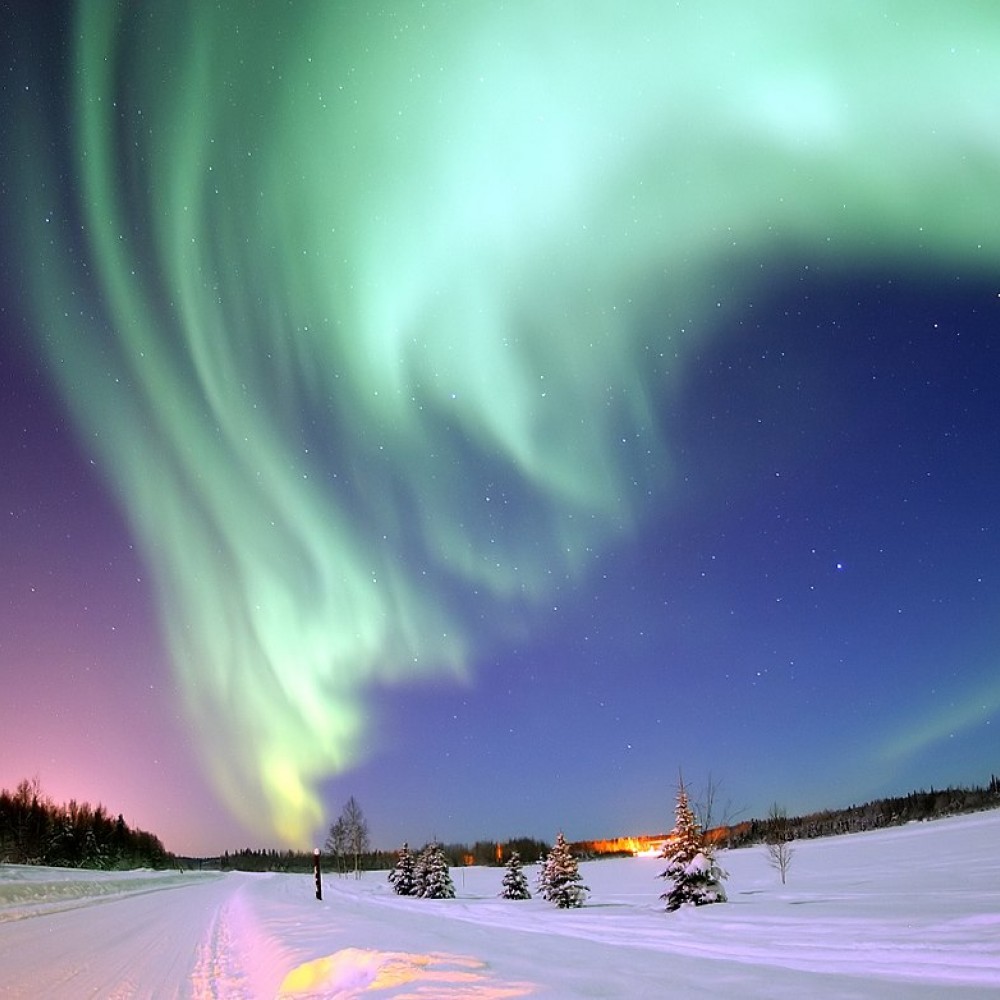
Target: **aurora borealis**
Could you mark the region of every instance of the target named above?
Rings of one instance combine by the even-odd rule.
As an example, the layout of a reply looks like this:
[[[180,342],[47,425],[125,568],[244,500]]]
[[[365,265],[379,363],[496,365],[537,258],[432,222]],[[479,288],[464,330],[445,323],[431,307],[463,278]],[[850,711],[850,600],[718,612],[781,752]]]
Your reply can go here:
[[[6,60],[4,180],[5,352],[40,361],[125,522],[101,508],[99,529],[135,541],[143,652],[101,664],[111,709],[119,671],[137,671],[171,690],[155,702],[243,830],[290,845],[309,845],[347,788],[400,839],[523,833],[604,836],[658,823],[677,767],[724,775],[739,799],[815,807],[917,783],[976,780],[998,767],[994,720],[1000,706],[996,462],[1000,124],[1000,14],[988,3],[845,3],[823,14],[791,2],[741,9],[730,3],[614,5],[269,3],[89,4],[23,19]],[[11,561],[5,615],[24,618],[27,580]],[[14,474],[10,510],[29,513],[45,492]],[[5,676],[37,669],[13,639],[4,654]],[[45,711],[21,713],[5,726],[44,726]],[[38,419],[22,391],[18,410],[10,428]],[[74,492],[55,472],[44,489]]]

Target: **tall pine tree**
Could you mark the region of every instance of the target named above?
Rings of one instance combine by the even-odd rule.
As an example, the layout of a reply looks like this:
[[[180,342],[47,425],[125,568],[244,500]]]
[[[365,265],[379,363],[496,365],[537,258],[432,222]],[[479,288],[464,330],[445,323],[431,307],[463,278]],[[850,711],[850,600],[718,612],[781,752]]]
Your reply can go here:
[[[502,884],[503,888],[501,894],[502,898],[514,900],[530,899],[527,879],[522,866],[519,852],[513,851],[507,863],[506,869]]]
[[[577,860],[572,854],[562,832],[558,832],[555,844],[549,853],[539,880],[539,891],[547,901],[555,903],[559,908],[573,908],[582,906],[589,892],[589,888],[583,884],[579,873]]]
[[[690,806],[686,789],[682,780],[678,790],[674,826],[660,856],[668,861],[667,868],[658,876],[670,880],[671,888],[661,895],[668,911],[674,911],[685,905],[701,905],[727,901],[722,881],[727,875],[716,862],[713,849],[708,845]]]

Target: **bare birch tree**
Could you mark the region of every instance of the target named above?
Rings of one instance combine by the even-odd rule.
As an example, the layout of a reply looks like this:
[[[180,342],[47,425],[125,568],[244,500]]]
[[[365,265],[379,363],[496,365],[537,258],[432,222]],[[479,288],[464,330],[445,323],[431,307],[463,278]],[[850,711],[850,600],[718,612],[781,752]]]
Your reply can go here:
[[[338,820],[331,826],[326,844],[327,851],[334,854],[337,858],[349,856],[353,856],[355,876],[360,877],[360,856],[369,850],[370,844],[368,825],[360,806],[352,795],[348,800]]]
[[[765,845],[770,865],[779,873],[782,884],[786,883],[787,874],[793,854],[792,835],[786,809],[775,802],[771,807],[768,816],[768,821]]]

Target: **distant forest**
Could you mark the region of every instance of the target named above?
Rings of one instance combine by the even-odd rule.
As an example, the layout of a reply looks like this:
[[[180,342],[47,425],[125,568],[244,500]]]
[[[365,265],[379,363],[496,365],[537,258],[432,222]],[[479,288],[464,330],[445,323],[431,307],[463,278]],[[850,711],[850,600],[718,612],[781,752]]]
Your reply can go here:
[[[786,840],[809,839],[872,830],[953,815],[987,810],[1000,807],[1000,779],[992,774],[986,786],[950,787],[942,790],[914,791],[907,795],[886,798],[838,809],[826,810],[795,817],[779,818]],[[753,819],[711,830],[709,839],[721,846],[733,848],[767,842],[773,835],[774,819]]]
[[[796,817],[781,817],[783,835],[788,839],[807,839],[875,829],[958,814],[1000,808],[1000,780],[994,774],[987,785],[912,792],[906,796],[892,797]],[[503,865],[515,850],[527,864],[545,857],[551,847],[546,842],[530,838],[519,838],[502,842],[480,840],[471,846],[459,843],[443,845],[444,853],[451,867]],[[312,871],[313,854],[246,849],[225,853],[220,859],[181,859],[196,866],[249,871]],[[736,848],[765,843],[774,838],[773,819],[752,819],[734,824],[714,827],[708,833],[708,841],[722,847]],[[620,841],[581,841],[570,845],[574,855],[582,859],[626,855],[632,852],[605,848]],[[397,857],[396,851],[375,850],[360,854],[359,867],[366,870],[392,869]],[[350,866],[348,857],[323,854],[324,871],[346,873]],[[665,832],[648,839],[665,839]]]
[[[313,870],[314,855],[310,853],[247,848],[224,853],[220,858],[195,859],[185,858],[177,859],[189,866],[224,870],[305,872]],[[501,845],[494,841],[479,841],[470,846],[460,843],[439,845],[450,867],[457,867],[501,865],[509,858],[510,852],[515,851],[528,863],[544,858],[550,849],[550,844],[533,838],[523,837],[504,841]],[[393,868],[397,860],[397,850],[376,850],[362,852],[359,856],[359,868],[363,870],[383,870]],[[353,871],[353,855],[324,852],[321,859],[324,871],[333,874],[346,874]]]
[[[71,801],[66,805],[56,805],[42,793],[39,782],[23,780],[13,792],[0,791],[0,863],[8,863],[103,869],[124,869],[142,867],[162,868],[171,864],[173,860],[157,837],[150,833],[130,828],[121,814],[113,819],[100,804],[96,807]]]
[[[103,807],[74,802],[58,806],[42,794],[38,781],[22,781],[14,792],[0,791],[0,863],[117,869],[140,867],[179,867],[223,870],[311,872],[314,860],[313,853],[244,848],[208,858],[177,857],[167,852],[157,836],[128,826],[120,814],[113,820]],[[993,774],[987,785],[913,792],[851,806],[780,819],[783,840],[809,839],[876,829],[1000,807],[1000,778]],[[450,866],[503,865],[514,850],[528,864],[547,855],[550,845],[541,840],[525,837],[499,842],[479,841],[472,845],[456,843],[442,846]],[[707,839],[721,847],[737,848],[768,842],[775,837],[774,820],[765,817],[712,828]],[[371,870],[391,869],[396,861],[396,850],[372,850],[359,856],[359,868]],[[347,873],[354,859],[325,852],[321,858],[325,873]],[[600,850],[594,841],[570,845],[578,857],[598,857],[620,852]]]

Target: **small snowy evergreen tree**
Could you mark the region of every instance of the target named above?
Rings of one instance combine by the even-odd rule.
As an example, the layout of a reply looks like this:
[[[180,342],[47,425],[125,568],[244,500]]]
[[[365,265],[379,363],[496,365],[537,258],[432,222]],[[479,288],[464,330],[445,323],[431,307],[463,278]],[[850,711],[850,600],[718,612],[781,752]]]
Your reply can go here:
[[[420,897],[424,896],[430,848],[431,845],[426,845],[416,859],[414,873],[413,895]]]
[[[539,880],[540,892],[547,901],[555,903],[559,908],[573,908],[582,906],[589,892],[589,888],[583,884],[579,873],[577,860],[573,856],[563,834],[559,831],[555,844],[549,854]]]
[[[398,853],[396,865],[389,874],[388,878],[393,887],[394,892],[399,895],[408,896],[416,895],[416,861],[406,842]]]
[[[531,899],[526,875],[525,875],[518,852],[513,851],[507,863],[502,885],[503,889],[501,893],[502,898],[516,900]]]
[[[446,857],[440,845],[433,843],[424,848],[417,865],[417,881],[420,890],[418,894],[426,898],[442,899],[455,897],[455,892]]]
[[[660,856],[668,861],[667,868],[658,876],[671,881],[671,888],[659,897],[665,901],[667,911],[674,911],[685,905],[701,905],[727,901],[722,881],[727,875],[716,862],[713,849],[708,845],[690,806],[686,789],[682,781],[678,789],[675,825]]]
[[[542,899],[548,899],[548,861],[547,857],[539,857],[538,864],[538,870],[535,880],[536,892]]]

